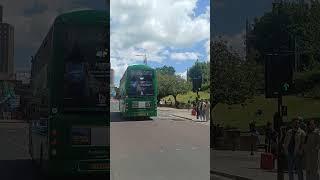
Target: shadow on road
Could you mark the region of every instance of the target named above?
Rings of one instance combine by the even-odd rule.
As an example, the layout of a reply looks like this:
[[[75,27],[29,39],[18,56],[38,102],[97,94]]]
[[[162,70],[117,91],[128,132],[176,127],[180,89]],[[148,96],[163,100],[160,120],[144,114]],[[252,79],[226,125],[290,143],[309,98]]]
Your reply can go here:
[[[121,122],[136,121],[152,121],[153,119],[149,117],[141,117],[129,118],[125,118],[120,116],[120,112],[111,112],[110,114],[110,118],[111,122]]]
[[[27,180],[54,180],[62,178],[62,179],[75,180],[101,180],[109,178],[109,173],[108,175],[100,176],[102,175],[96,176],[74,176],[54,177],[49,177],[44,174],[33,164],[31,160],[27,159],[22,159],[24,160],[0,160],[0,179],[3,180],[22,180],[20,179]]]
[[[2,180],[17,180],[21,179],[28,180],[41,180],[45,178],[41,175],[41,174],[37,172],[37,168],[34,167],[31,160],[27,159],[23,159],[19,160],[0,160],[0,173],[1,171],[0,178]]]

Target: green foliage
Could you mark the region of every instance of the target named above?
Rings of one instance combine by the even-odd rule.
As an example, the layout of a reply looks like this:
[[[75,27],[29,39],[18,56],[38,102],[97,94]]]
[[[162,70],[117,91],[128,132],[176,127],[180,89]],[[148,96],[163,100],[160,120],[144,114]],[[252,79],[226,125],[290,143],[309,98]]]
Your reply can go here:
[[[218,104],[212,114],[213,118],[216,122],[227,126],[227,125],[239,128],[243,130],[248,130],[248,125],[252,120],[256,120],[257,126],[261,126],[266,124],[266,122],[271,121],[275,112],[277,111],[277,99],[266,99],[263,94],[262,96],[255,96],[251,99],[246,101],[247,106],[241,106],[241,104],[230,105],[224,104]],[[304,118],[320,117],[319,108],[319,100],[312,99],[308,98],[304,98],[292,96],[283,96],[283,102],[288,108],[288,120],[289,120],[298,116],[302,116]],[[261,109],[263,112],[261,116],[256,116],[255,111],[256,113],[257,109]],[[287,121],[286,119],[283,120]]]
[[[171,95],[176,99],[176,98],[178,94],[182,94],[187,92],[190,91],[191,87],[191,84],[181,77],[177,75],[171,74],[173,71],[169,68],[165,66],[161,68],[158,68],[157,70],[158,84],[158,100],[159,100],[166,96]],[[165,72],[169,72],[168,69],[169,69],[171,73],[163,73]]]
[[[170,66],[164,66],[160,68],[156,68],[156,71],[162,74],[171,75],[173,76],[175,74],[175,70],[174,67]]]
[[[320,24],[319,20],[320,16],[320,6],[319,2],[312,2],[312,6],[310,7],[293,3],[283,3],[260,18],[255,20],[252,31],[250,32],[250,36],[248,45],[249,47],[249,54],[253,55],[255,60],[260,63],[263,63],[264,55],[268,53],[277,52],[289,51],[293,52],[295,49],[295,40],[297,43],[297,47],[300,52],[302,52],[299,68],[301,70],[306,70],[311,69],[315,65],[316,61],[320,62],[320,32],[319,34]]]
[[[212,95],[211,100],[212,109],[217,103],[234,104],[242,103],[253,96],[255,92],[256,80],[256,75],[255,64],[252,62],[243,60],[235,50],[227,48],[227,43],[221,40],[217,40],[211,44],[211,50],[212,64],[211,73],[211,91]]]
[[[192,102],[196,100],[196,98],[197,94],[195,92],[189,91],[186,93],[177,95],[177,101],[180,103],[187,104],[189,100],[191,102]],[[199,91],[198,93],[200,98],[198,99],[206,99],[206,100],[210,99],[210,95],[209,92],[203,91]],[[174,97],[171,95],[164,97],[163,100],[167,100],[165,101],[170,102],[169,99],[174,103]]]
[[[202,62],[196,61],[194,65],[190,68],[187,75],[189,80],[192,82],[192,79],[197,77],[202,76],[202,86],[201,90],[205,90],[209,89],[210,85],[210,63],[208,62]]]

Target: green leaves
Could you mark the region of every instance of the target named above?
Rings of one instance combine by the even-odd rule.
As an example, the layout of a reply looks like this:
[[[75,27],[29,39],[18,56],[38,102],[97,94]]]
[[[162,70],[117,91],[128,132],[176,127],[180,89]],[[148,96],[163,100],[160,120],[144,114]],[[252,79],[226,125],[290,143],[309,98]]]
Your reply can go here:
[[[158,84],[158,88],[159,92],[158,95],[158,99],[160,99],[169,95],[171,95],[175,97],[175,99],[178,94],[182,94],[187,92],[191,90],[191,84],[181,77],[177,75],[170,73],[164,73],[169,71],[164,71],[164,69],[167,70],[169,69],[170,71],[168,72],[173,72],[170,67],[163,66],[165,67],[159,68],[157,70]]]
[[[254,64],[251,62],[244,61],[237,52],[232,49],[229,49],[226,42],[219,40],[211,43],[211,50],[212,64],[210,73],[211,75],[211,79],[212,107],[218,103],[232,104],[236,104],[243,103],[247,99],[253,96],[255,91],[256,75]]]
[[[200,76],[202,76],[202,90],[206,90],[209,89],[210,81],[210,63],[208,62],[200,62],[196,61],[194,65],[190,68],[187,75],[189,80],[192,82],[191,80]]]

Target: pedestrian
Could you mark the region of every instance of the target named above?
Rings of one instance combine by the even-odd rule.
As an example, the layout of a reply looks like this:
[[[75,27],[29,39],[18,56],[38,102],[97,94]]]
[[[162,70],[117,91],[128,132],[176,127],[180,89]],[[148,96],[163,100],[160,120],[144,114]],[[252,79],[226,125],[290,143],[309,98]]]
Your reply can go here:
[[[204,105],[201,99],[199,102],[199,109],[200,121],[204,120],[203,119],[203,105]]]
[[[197,119],[199,119],[200,115],[200,101],[196,103],[196,109]]]
[[[305,147],[304,148],[305,162],[306,176],[306,180],[319,180],[319,159],[320,139],[320,133],[318,127],[317,129],[314,120],[310,120],[308,123],[308,133],[306,139]]]
[[[206,121],[209,121],[210,119],[210,103],[207,99],[206,104],[206,110],[205,111]]]
[[[205,110],[206,112],[206,103],[203,99],[201,104],[202,106],[201,107],[201,111],[202,121],[206,121]]]
[[[294,171],[296,168],[296,171],[298,175],[298,180],[303,180],[303,169],[302,160],[303,150],[305,138],[305,133],[300,127],[300,121],[303,119],[299,116],[298,119],[293,119],[292,122],[292,128],[287,131],[285,137],[283,146],[284,150],[285,155],[286,153],[288,164],[288,168],[289,180],[294,180]]]
[[[272,151],[271,150],[272,136],[272,127],[270,122],[267,122],[266,128],[265,131],[265,141],[266,147],[265,151],[268,152]]]

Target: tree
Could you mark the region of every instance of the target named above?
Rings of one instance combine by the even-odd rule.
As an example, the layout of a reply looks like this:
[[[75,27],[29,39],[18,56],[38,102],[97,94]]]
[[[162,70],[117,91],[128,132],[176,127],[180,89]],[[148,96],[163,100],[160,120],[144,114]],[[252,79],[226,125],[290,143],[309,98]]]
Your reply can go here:
[[[200,76],[202,76],[202,82],[203,86],[202,90],[205,90],[209,88],[210,78],[210,63],[208,62],[202,62],[196,61],[194,65],[190,68],[187,75],[189,80],[192,81],[192,79],[197,78]]]
[[[174,96],[175,104],[176,108],[178,106],[177,95],[179,94],[183,94],[191,90],[191,84],[181,77],[177,75],[174,76],[170,76],[170,86],[167,87],[169,90],[170,95]]]
[[[164,74],[160,72],[157,72],[158,89],[158,94],[157,98],[159,103],[161,99],[169,95],[170,95],[170,91],[169,91],[168,87],[172,85],[171,84],[170,79],[171,75]]]
[[[255,92],[256,78],[255,80],[256,74],[254,64],[251,62],[243,60],[237,52],[227,46],[227,42],[223,41],[220,39],[214,42],[211,42],[211,53],[210,57],[212,57],[210,75],[211,73],[211,108],[213,109],[218,103],[233,104],[239,104],[244,102],[253,96]]]
[[[249,39],[250,47],[254,47],[258,55],[256,58],[257,62],[263,64],[264,55],[268,53],[279,52],[289,52],[293,53],[295,50],[295,44],[299,51],[303,52],[300,58],[300,70],[313,68],[315,64],[320,62],[320,37],[319,33],[320,25],[319,21],[320,15],[320,3],[316,1],[312,1],[312,5],[310,7],[296,3],[281,3],[278,7],[274,7],[272,11],[267,13],[260,18],[254,21],[253,28],[250,32],[250,38]]]
[[[160,68],[156,68],[156,71],[162,73],[160,74],[174,75],[175,74],[175,70],[174,67],[170,66],[164,66]]]
[[[178,94],[180,94],[188,92],[191,88],[191,84],[181,77],[177,75],[168,74],[162,73],[164,72],[158,69],[157,73],[158,87],[158,98],[157,96],[158,102],[164,97],[171,95],[174,97],[176,103],[177,101],[177,99],[176,98]]]

